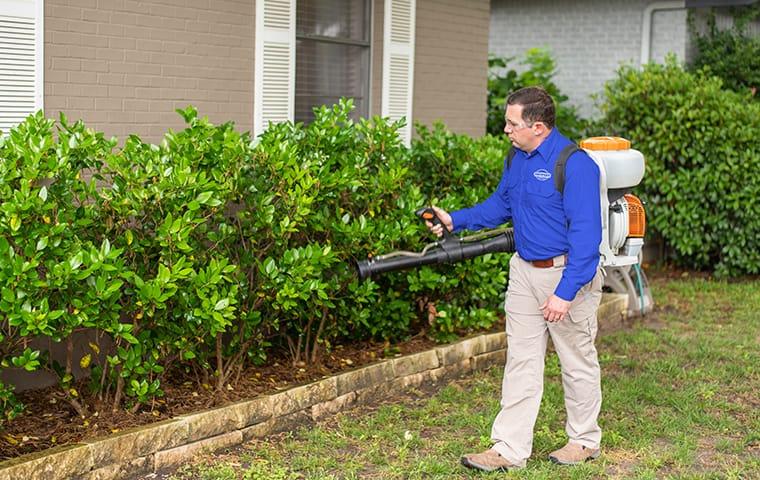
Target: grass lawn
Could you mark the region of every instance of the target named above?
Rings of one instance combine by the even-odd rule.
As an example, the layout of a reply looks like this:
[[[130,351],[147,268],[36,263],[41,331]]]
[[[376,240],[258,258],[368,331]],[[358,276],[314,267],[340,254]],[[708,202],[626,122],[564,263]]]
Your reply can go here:
[[[658,311],[631,330],[606,334],[597,341],[602,366],[604,402],[600,421],[603,431],[603,454],[598,460],[576,467],[559,467],[546,460],[547,454],[565,443],[564,422],[565,416],[557,356],[548,355],[543,403],[535,429],[534,452],[525,469],[507,473],[479,474],[458,465],[461,454],[488,448],[491,423],[499,407],[501,367],[450,384],[433,396],[416,391],[383,405],[346,412],[316,426],[254,442],[228,453],[206,456],[172,474],[174,479],[428,479],[505,478],[546,479],[628,478],[649,479],[672,478],[695,479],[760,479],[760,280],[729,283],[684,276],[676,280],[657,279],[652,284]]]

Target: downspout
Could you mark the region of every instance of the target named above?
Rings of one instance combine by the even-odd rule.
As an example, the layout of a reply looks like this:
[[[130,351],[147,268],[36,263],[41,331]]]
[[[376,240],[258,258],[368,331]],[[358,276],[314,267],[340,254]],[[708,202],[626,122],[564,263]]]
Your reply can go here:
[[[649,4],[645,9],[643,15],[640,67],[649,62],[651,51],[651,35],[653,16],[656,11],[678,10],[686,8],[684,0],[678,1],[659,1]]]

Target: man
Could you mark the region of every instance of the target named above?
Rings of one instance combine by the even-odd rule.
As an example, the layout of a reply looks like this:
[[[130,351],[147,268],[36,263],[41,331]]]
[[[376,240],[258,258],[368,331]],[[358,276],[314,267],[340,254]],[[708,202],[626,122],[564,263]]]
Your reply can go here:
[[[570,442],[548,457],[556,463],[573,465],[599,456],[601,435],[597,420],[601,404],[600,371],[594,342],[597,330],[596,312],[601,296],[602,279],[600,265],[601,217],[599,197],[599,170],[594,161],[583,151],[578,151],[566,158],[564,191],[558,191],[554,181],[555,165],[562,149],[572,143],[555,129],[555,107],[550,96],[542,88],[530,87],[513,92],[507,99],[505,132],[514,146],[515,156],[505,164],[501,180],[495,192],[481,204],[449,214],[440,208],[434,207],[443,225],[451,231],[498,226],[512,219],[517,253],[512,257],[505,306],[506,313],[507,357],[502,389],[501,409],[492,426],[493,446],[484,452],[462,456],[462,463],[467,467],[488,471],[523,467],[531,454],[533,431],[543,392],[544,358],[549,335],[560,359],[567,417],[566,430]],[[427,225],[438,236],[442,235],[442,225]]]

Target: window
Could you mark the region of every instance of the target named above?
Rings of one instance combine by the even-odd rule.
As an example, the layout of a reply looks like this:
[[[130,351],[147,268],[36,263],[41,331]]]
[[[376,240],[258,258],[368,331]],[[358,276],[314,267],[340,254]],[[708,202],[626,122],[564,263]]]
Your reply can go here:
[[[352,115],[356,118],[369,116],[370,104],[370,44],[371,0],[256,0],[256,20],[254,74],[254,104],[253,119],[254,133],[257,137],[272,123],[295,121],[309,122],[313,119],[312,108],[321,105],[332,105],[342,97],[354,98],[355,109]],[[411,139],[414,62],[416,0],[384,0],[382,89],[381,87],[381,115],[392,120],[406,118],[406,125],[399,133],[407,146]]]
[[[0,130],[6,132],[26,118],[26,116],[42,108],[43,90],[42,77],[43,69],[42,58],[43,32],[42,28],[43,12],[43,0],[0,0]]]
[[[333,105],[342,97],[353,98],[355,107],[353,118],[369,116],[370,38],[370,0],[297,0],[296,23],[296,59],[294,120],[308,122],[313,119],[312,108],[319,105]]]

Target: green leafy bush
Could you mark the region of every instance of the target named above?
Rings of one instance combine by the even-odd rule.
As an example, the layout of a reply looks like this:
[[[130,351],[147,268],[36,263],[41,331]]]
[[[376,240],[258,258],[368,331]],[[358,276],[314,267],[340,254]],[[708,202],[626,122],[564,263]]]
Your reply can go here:
[[[678,263],[690,267],[714,269],[720,275],[735,275],[760,272],[760,207],[756,201],[760,194],[760,148],[756,135],[760,128],[760,104],[750,101],[748,94],[740,94],[724,89],[722,81],[703,72],[687,73],[671,56],[664,65],[650,63],[642,71],[629,66],[622,68],[615,79],[606,84],[602,123],[605,134],[613,133],[631,139],[634,148],[641,150],[647,160],[647,171],[639,190],[647,204],[648,222],[676,252]]]
[[[121,296],[119,326],[130,326],[130,336],[115,339],[116,351],[95,373],[104,381],[109,379],[116,384],[114,403],[118,404],[122,390],[132,400],[134,408],[160,393],[160,383],[168,367],[174,364],[199,367],[204,372],[203,385],[214,383],[220,389],[229,378],[232,365],[225,365],[225,344],[223,336],[237,321],[246,322],[249,318],[237,314],[240,280],[236,275],[237,267],[219,244],[236,232],[228,224],[225,208],[236,199],[239,173],[250,158],[249,138],[236,132],[230,122],[217,127],[198,117],[195,109],[189,108],[180,112],[189,126],[179,133],[169,132],[159,146],[144,143],[132,135],[119,152],[109,156],[96,177],[111,187],[98,190],[96,210],[105,229],[105,234],[123,254],[124,269],[120,273],[126,284]],[[207,375],[214,371],[214,382]]]
[[[77,360],[71,356],[71,333],[82,328],[99,328],[121,338],[130,336],[130,326],[118,326],[120,290],[123,283],[119,278],[122,263],[120,250],[112,248],[103,231],[95,204],[97,195],[96,182],[88,173],[99,168],[115,144],[77,122],[71,126],[62,115],[56,137],[53,131],[53,122],[38,113],[0,139],[0,253],[0,310],[3,320],[0,332],[0,353],[3,364],[31,371],[41,367],[57,375],[65,397],[81,415],[85,412],[77,398],[80,394],[72,385],[72,366]],[[56,342],[66,341],[69,347],[65,365],[60,365],[26,346],[29,338],[36,336],[48,337]]]
[[[574,107],[567,104],[568,97],[562,94],[552,79],[557,73],[555,62],[547,50],[538,48],[533,48],[526,51],[525,58],[518,63],[526,68],[519,74],[514,68],[507,68],[515,59],[489,56],[488,94],[487,103],[487,132],[495,136],[502,136],[505,123],[504,117],[506,99],[511,92],[524,87],[533,86],[541,86],[552,96],[556,105],[556,122],[558,127],[565,135],[577,142],[584,137],[589,122],[580,117]]]
[[[352,103],[342,103],[331,108],[323,107],[316,110],[314,121],[308,125],[275,124],[261,136],[253,152],[251,167],[243,176],[240,219],[242,237],[248,239],[250,249],[241,264],[251,280],[252,298],[269,332],[280,332],[279,339],[286,342],[296,362],[317,360],[320,345],[329,345],[337,336],[363,338],[369,336],[390,337],[406,331],[411,314],[409,305],[391,315],[384,308],[376,285],[359,283],[353,278],[352,259],[394,248],[398,245],[416,246],[419,228],[411,211],[421,202],[418,191],[411,184],[409,189],[398,189],[409,181],[405,150],[397,135],[398,125],[379,119],[355,122],[349,119]]]
[[[436,204],[449,211],[471,206],[489,196],[495,189],[501,176],[505,157],[511,145],[502,132],[499,136],[487,135],[478,139],[451,133],[441,124],[437,123],[431,128],[417,125],[418,140],[413,142],[410,151],[410,167],[412,171],[426,173],[419,175],[421,192],[427,204]],[[496,319],[496,311],[492,308],[495,299],[504,292],[506,286],[509,255],[486,255],[465,262],[439,267],[424,267],[406,274],[410,290],[424,293],[422,309],[428,316],[429,325],[434,336],[441,339],[452,339],[460,330],[482,328],[492,325]]]
[[[690,16],[690,28],[698,50],[691,67],[695,72],[707,68],[712,74],[721,78],[725,87],[735,91],[750,90],[756,99],[757,90],[760,86],[760,37],[750,35],[747,30],[748,23],[760,17],[760,5],[746,7],[737,7],[734,11],[734,24],[732,28],[724,29],[717,28],[715,13],[711,12],[707,17],[706,32],[701,34],[696,27],[694,17]]]
[[[14,389],[13,385],[6,385],[0,381],[0,432],[6,423],[11,421],[19,415],[24,410],[24,405],[16,399],[13,393]]]
[[[131,135],[122,145],[62,116],[58,124],[37,113],[0,140],[0,341],[2,368],[46,369],[58,375],[62,395],[81,416],[87,413],[87,394],[73,376],[73,365],[90,370],[89,388],[103,402],[137,411],[162,394],[166,380],[197,382],[198,387],[221,391],[239,376],[244,366],[263,362],[271,348],[289,349],[295,365],[319,361],[320,354],[337,341],[360,339],[400,339],[422,331],[437,339],[492,325],[499,311],[498,299],[506,281],[506,258],[493,254],[468,263],[389,274],[361,284],[352,271],[353,260],[398,249],[420,250],[432,237],[412,212],[431,200],[451,209],[481,201],[497,184],[508,144],[502,139],[488,136],[478,140],[448,132],[442,125],[420,130],[410,149],[401,144],[397,131],[402,124],[380,119],[351,121],[351,101],[318,109],[310,125],[286,123],[274,125],[255,140],[229,123],[214,126],[191,107],[179,111],[188,125],[183,131],[167,133],[160,145],[150,145]],[[69,354],[61,365],[47,351],[29,349],[27,342],[33,336],[66,343]],[[93,328],[97,340],[82,358],[74,358],[72,332]],[[10,388],[0,384],[0,404],[6,421],[20,410]]]

